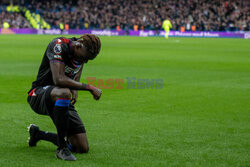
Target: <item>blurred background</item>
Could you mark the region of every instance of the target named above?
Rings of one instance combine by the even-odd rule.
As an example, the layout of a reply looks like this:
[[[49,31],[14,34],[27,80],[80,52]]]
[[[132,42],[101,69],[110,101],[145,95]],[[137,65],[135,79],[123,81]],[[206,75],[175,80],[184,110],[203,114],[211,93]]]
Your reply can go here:
[[[12,28],[57,29],[65,30],[72,29],[85,29],[130,30],[158,30],[162,29],[162,21],[166,19],[171,20],[172,26],[172,30],[182,31],[250,31],[250,12],[249,8],[250,4],[250,0],[164,0],[104,0],[106,1],[98,0],[93,1],[85,0],[64,0],[58,1],[52,0],[14,0],[10,1],[6,0],[0,0],[0,28]]]

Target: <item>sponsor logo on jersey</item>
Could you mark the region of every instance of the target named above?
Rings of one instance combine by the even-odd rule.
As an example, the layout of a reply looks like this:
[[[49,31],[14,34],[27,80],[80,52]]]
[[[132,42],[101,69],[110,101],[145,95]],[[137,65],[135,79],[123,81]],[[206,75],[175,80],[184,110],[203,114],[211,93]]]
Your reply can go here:
[[[62,51],[61,45],[60,44],[56,44],[54,47],[54,51],[56,54],[60,54]]]
[[[69,74],[74,75],[79,72],[81,66],[74,69],[66,65],[65,68],[65,73]]]

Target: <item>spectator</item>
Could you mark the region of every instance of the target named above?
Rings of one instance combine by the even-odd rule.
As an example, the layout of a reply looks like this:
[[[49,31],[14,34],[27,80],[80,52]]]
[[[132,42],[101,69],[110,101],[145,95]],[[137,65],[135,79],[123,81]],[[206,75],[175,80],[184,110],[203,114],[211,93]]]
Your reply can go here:
[[[16,29],[23,28],[31,28],[31,27],[27,20],[23,17],[21,13],[12,12],[8,13],[10,12],[4,12],[4,11],[0,13],[0,28],[3,27],[4,21],[6,26],[8,23],[8,27],[11,28],[18,28]]]

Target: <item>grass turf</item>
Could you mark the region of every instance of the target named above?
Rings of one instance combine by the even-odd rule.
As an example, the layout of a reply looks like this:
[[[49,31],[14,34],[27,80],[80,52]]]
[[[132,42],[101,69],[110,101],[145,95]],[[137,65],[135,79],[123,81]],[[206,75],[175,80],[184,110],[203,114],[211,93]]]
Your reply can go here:
[[[126,82],[124,85],[124,89],[103,90],[103,95],[100,101],[95,102],[88,92],[80,92],[76,107],[85,124],[87,131],[90,147],[90,153],[81,155],[76,153],[78,160],[74,162],[64,162],[55,158],[55,146],[46,142],[39,142],[37,147],[29,148],[26,142],[28,135],[26,127],[31,123],[39,125],[41,129],[55,132],[55,128],[49,117],[36,115],[30,108],[26,101],[27,93],[31,86],[31,82],[35,79],[43,54],[49,41],[57,36],[41,35],[0,35],[0,134],[0,166],[86,166],[249,166],[250,140],[250,41],[242,39],[186,38],[171,38],[167,40],[162,38],[116,37],[101,37],[102,43],[102,51],[96,60],[90,62],[85,66],[82,77],[82,81],[86,81],[86,77],[123,79],[126,81],[126,77],[146,78],[150,79],[159,78],[163,79],[163,89],[126,89]]]

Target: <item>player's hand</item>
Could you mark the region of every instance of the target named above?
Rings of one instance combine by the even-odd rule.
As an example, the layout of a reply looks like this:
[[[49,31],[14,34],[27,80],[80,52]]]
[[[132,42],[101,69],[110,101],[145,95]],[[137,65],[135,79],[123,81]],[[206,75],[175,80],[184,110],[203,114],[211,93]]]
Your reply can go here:
[[[95,100],[99,100],[101,96],[102,92],[101,89],[96,88],[91,90],[91,94],[92,94]]]
[[[71,104],[74,105],[77,101],[78,95],[78,91],[74,90],[71,90],[72,95]]]

